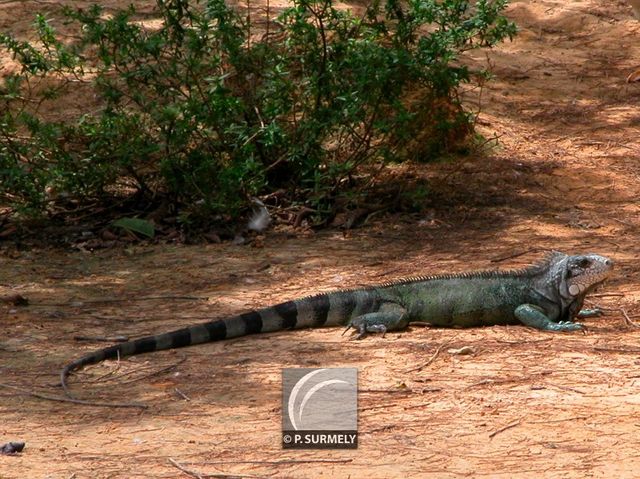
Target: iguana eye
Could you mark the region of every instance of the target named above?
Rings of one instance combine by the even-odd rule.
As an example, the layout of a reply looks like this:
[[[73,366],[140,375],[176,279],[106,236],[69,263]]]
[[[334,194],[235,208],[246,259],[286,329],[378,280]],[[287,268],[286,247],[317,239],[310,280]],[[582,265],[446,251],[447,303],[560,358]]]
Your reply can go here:
[[[584,268],[588,267],[590,264],[591,263],[589,259],[585,258],[583,258],[578,262],[579,267]]]

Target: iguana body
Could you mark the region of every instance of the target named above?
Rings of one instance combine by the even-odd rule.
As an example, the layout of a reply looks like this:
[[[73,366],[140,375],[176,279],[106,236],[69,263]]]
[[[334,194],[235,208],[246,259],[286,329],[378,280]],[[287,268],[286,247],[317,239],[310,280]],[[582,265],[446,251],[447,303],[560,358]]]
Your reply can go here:
[[[88,354],[65,367],[61,376],[63,388],[69,394],[65,381],[70,372],[86,365],[109,359],[233,338],[251,334],[309,327],[338,326],[354,327],[362,338],[367,332],[383,332],[402,329],[411,321],[423,321],[435,326],[460,328],[521,323],[541,330],[572,331],[580,329],[582,325],[572,322],[579,315],[586,295],[609,275],[614,263],[606,257],[593,254],[572,256],[554,251],[545,261],[524,269],[505,271],[487,271],[413,278],[371,287],[320,294],[282,303],[277,305],[231,317],[119,344]]]

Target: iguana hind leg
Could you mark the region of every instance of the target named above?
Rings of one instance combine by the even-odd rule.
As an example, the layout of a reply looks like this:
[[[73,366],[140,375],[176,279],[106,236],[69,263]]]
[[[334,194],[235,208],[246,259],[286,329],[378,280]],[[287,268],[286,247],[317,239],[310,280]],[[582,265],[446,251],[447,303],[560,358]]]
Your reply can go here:
[[[407,326],[408,322],[407,312],[402,306],[392,303],[385,303],[380,307],[379,311],[358,316],[350,320],[345,331],[354,328],[357,332],[355,339],[361,339],[368,333],[382,333],[383,337],[387,331],[397,330],[402,329]]]
[[[541,330],[558,331],[573,331],[582,330],[583,324],[566,321],[555,322],[549,319],[544,312],[540,308],[530,304],[522,304],[515,309],[515,317],[527,326]]]

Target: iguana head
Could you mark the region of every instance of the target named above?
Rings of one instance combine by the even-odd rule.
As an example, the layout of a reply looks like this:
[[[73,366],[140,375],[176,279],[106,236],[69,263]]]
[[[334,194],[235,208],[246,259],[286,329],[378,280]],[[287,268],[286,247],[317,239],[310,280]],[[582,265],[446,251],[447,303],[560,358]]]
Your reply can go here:
[[[560,284],[560,294],[567,299],[583,296],[605,280],[609,275],[613,267],[614,263],[610,258],[595,254],[587,254],[583,255],[561,255],[565,258],[559,258],[557,273],[561,279]]]

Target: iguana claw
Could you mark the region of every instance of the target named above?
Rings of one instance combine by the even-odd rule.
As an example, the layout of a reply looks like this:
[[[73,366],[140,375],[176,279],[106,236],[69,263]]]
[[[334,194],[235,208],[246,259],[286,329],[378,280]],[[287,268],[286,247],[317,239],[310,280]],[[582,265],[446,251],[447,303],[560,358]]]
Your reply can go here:
[[[342,333],[343,337],[349,330],[353,328],[354,330],[350,339],[351,340],[358,340],[363,338],[366,334],[366,327],[364,324],[354,325],[352,320],[350,321]]]
[[[571,321],[559,321],[554,329],[558,331],[577,331],[582,330],[584,329],[584,325],[580,323],[576,323]]]
[[[366,324],[362,323],[353,325],[353,322],[350,322],[345,330],[344,329],[343,336],[349,329],[353,328],[354,330],[352,336],[349,340],[359,340],[365,337],[367,333],[367,329]]]
[[[354,340],[358,340],[363,338],[369,333],[382,333],[382,337],[384,337],[388,329],[386,325],[382,324],[368,324],[366,321],[356,318],[349,323],[341,335],[344,335],[349,329],[354,328],[354,336],[350,339]]]

